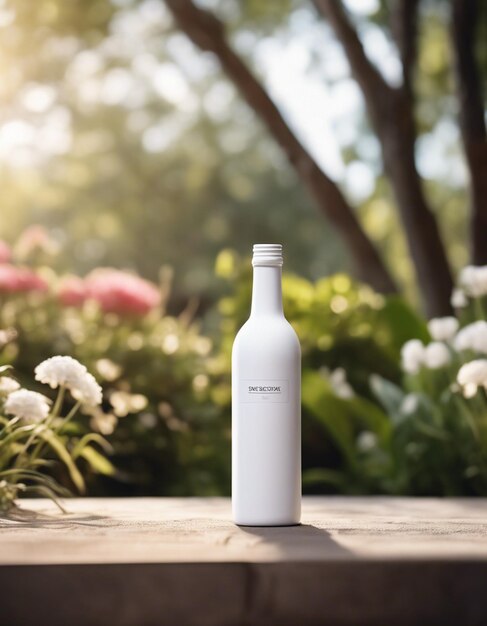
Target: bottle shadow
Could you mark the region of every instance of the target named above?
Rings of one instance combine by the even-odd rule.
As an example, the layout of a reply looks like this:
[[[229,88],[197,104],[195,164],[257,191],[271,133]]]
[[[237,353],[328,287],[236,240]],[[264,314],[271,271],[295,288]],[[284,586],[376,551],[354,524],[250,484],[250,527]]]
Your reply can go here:
[[[277,550],[280,556],[285,557],[291,560],[310,561],[328,559],[333,560],[355,558],[354,553],[341,545],[332,537],[329,531],[310,524],[300,524],[295,526],[261,527],[239,526],[240,531],[256,539],[256,543],[267,545]]]

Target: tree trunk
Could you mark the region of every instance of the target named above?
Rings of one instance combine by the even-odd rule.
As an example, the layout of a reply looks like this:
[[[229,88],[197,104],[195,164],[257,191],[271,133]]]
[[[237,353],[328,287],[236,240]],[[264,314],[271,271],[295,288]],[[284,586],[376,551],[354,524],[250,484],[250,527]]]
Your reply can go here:
[[[405,92],[395,91],[393,97],[388,104],[391,110],[389,115],[384,115],[382,119],[386,121],[380,133],[385,172],[393,188],[410,251],[425,309],[429,317],[440,316],[451,313],[450,299],[453,287],[453,283],[446,253],[435,217],[427,203],[421,181],[416,168],[414,149],[415,128],[411,109]]]
[[[487,135],[484,114],[484,105],[481,81],[474,52],[476,30],[479,14],[477,0],[454,0],[452,14],[452,37],[455,54],[455,66],[459,105],[459,113],[460,125],[465,154],[470,176],[471,234],[471,256],[473,263],[478,265],[487,264]]]
[[[450,299],[453,283],[445,250],[435,218],[427,203],[416,166],[414,154],[416,133],[413,116],[413,100],[411,84],[412,64],[415,58],[415,21],[413,13],[418,4],[418,0],[399,0],[396,16],[402,23],[395,30],[400,40],[398,45],[403,63],[403,85],[398,88],[392,88],[368,59],[359,38],[339,0],[313,0],[316,6],[329,22],[342,45],[348,59],[352,73],[363,93],[369,116],[381,146],[385,172],[392,186],[404,228],[425,310],[430,317],[449,314],[451,310]]]

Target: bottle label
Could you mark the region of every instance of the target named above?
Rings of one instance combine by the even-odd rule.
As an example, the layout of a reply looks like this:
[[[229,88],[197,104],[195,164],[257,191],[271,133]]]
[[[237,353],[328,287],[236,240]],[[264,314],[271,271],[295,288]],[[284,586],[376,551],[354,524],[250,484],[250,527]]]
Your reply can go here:
[[[263,402],[270,403],[288,403],[288,380],[280,379],[264,379],[253,380],[245,379],[240,381],[240,402],[247,403],[259,403]]]

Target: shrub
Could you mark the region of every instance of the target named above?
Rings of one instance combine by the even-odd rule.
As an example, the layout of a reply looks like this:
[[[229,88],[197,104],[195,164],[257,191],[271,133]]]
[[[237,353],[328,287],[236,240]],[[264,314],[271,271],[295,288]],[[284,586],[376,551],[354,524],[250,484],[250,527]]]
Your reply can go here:
[[[13,364],[21,381],[28,381],[35,363],[53,354],[70,355],[85,363],[96,375],[104,390],[104,405],[92,410],[90,416],[77,420],[85,428],[91,427],[109,440],[113,450],[112,460],[117,469],[117,480],[91,475],[87,479],[91,493],[207,495],[229,491],[229,414],[223,416],[221,406],[227,403],[226,392],[218,383],[219,365],[212,355],[212,341],[203,334],[189,309],[176,316],[167,314],[166,307],[169,290],[169,277],[162,272],[161,285],[156,285],[131,273],[109,268],[97,269],[86,277],[59,276],[44,265],[25,266],[14,255],[7,272],[36,277],[22,292],[6,283],[2,289],[0,264],[0,321],[3,364]]]
[[[388,491],[392,484],[384,478],[389,470],[384,468],[382,460],[363,454],[368,440],[361,435],[369,432],[386,442],[391,423],[374,395],[369,383],[371,373],[378,373],[385,379],[398,384],[402,376],[399,363],[402,343],[413,337],[428,338],[427,326],[403,300],[397,297],[384,298],[365,286],[354,282],[348,275],[338,274],[312,283],[300,277],[283,274],[284,312],[299,336],[302,348],[302,419],[304,489],[308,492],[370,493]],[[228,363],[234,335],[249,315],[252,286],[250,261],[243,262],[233,251],[224,251],[217,260],[216,271],[230,287],[230,293],[220,301],[222,362]]]

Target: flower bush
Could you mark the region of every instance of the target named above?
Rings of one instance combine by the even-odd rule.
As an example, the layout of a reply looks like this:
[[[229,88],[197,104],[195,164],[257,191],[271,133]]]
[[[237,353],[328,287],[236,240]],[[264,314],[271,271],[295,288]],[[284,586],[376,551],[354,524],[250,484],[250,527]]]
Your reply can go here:
[[[485,267],[467,267],[460,273],[458,284],[451,297],[457,315],[423,322],[401,299],[381,297],[341,274],[312,284],[298,277],[283,275],[283,296],[286,315],[297,331],[302,345],[303,467],[304,491],[314,493],[378,493],[432,495],[487,495],[487,407],[485,390],[487,382],[487,323],[486,319],[487,272]],[[221,301],[223,348],[228,354],[236,330],[248,314],[251,291],[251,273],[232,252],[225,252],[216,264],[220,275],[231,281],[233,293]]]
[[[92,301],[98,304],[102,311],[106,313],[114,313],[122,315],[145,315],[160,305],[161,299],[160,290],[153,284],[135,275],[110,268],[99,268],[90,273],[85,279],[71,276],[63,279],[58,288],[58,298],[64,306],[81,306],[87,301]]]
[[[37,291],[42,292],[47,290],[47,283],[37,273],[26,268],[20,268],[10,264],[5,263],[0,265],[0,293],[7,294],[27,292],[33,292]]]
[[[399,385],[401,378],[400,355],[402,343],[416,336],[426,341],[429,334],[425,322],[398,297],[384,298],[342,273],[313,283],[302,278],[283,273],[283,299],[286,316],[298,333],[302,349],[302,446],[304,492],[320,493],[324,492],[367,493],[385,489],[363,466],[363,452],[357,445],[362,433],[373,432],[373,437],[385,437],[389,420],[374,395],[369,383],[370,376],[375,372]],[[218,258],[216,265],[217,272],[229,287],[229,294],[219,302],[221,346],[220,365],[228,371],[232,344],[237,330],[247,318],[250,310],[252,275],[250,261],[240,259],[233,251],[223,251]],[[222,377],[222,384],[229,384],[229,378]],[[229,388],[226,395],[230,398]]]
[[[0,509],[5,510],[14,505],[20,494],[35,494],[50,497],[64,510],[57,497],[70,495],[70,491],[56,479],[56,465],[62,464],[69,478],[69,487],[74,487],[79,494],[85,491],[85,483],[78,464],[81,459],[96,471],[111,475],[115,473],[114,467],[103,453],[111,450],[110,444],[99,434],[87,431],[73,425],[78,409],[98,406],[102,400],[101,389],[93,377],[81,363],[68,356],[55,356],[41,363],[35,368],[36,379],[58,389],[55,402],[41,393],[23,388],[10,374],[9,366],[3,366],[0,378]],[[70,407],[65,398],[65,391],[70,392],[74,401]]]
[[[19,395],[16,381],[4,374],[0,379],[0,394],[10,394],[0,410],[3,417],[25,427],[20,406],[30,411],[30,424],[47,425],[55,405],[34,395],[45,385],[64,392],[69,408],[81,401],[84,407],[67,424],[62,436],[80,439],[90,432],[110,446],[110,463],[93,444],[76,460],[92,495],[213,495],[230,493],[230,351],[236,331],[249,315],[251,292],[251,267],[231,251],[222,251],[215,266],[226,294],[201,322],[195,319],[192,304],[177,315],[169,311],[170,273],[162,271],[159,285],[143,279],[131,272],[99,267],[83,277],[58,273],[45,260],[57,247],[35,230],[21,245],[0,245],[0,364],[14,364],[19,383],[31,388],[31,372],[38,361],[44,361],[36,370],[36,387]],[[457,315],[425,322],[400,297],[382,297],[343,274],[312,282],[284,273],[283,290],[285,313],[300,337],[303,357],[303,471],[305,493],[372,493],[462,495],[487,493],[486,459],[487,281],[485,268],[467,267],[461,272],[451,300]],[[63,487],[74,484],[67,467],[48,467]],[[70,355],[79,365],[62,356],[45,361],[48,354]],[[101,398],[98,383],[78,363],[84,363],[103,389]],[[66,439],[67,450],[73,449],[77,442]],[[210,334],[201,331],[203,322]],[[9,408],[19,411],[14,418]]]
[[[95,374],[103,389],[103,404],[85,408],[84,414],[78,414],[72,427],[95,431],[108,440],[113,449],[111,459],[117,468],[116,478],[86,469],[86,479],[91,494],[116,494],[207,495],[229,492],[229,414],[223,413],[227,402],[228,386],[221,381],[230,374],[227,366],[223,367],[213,353],[213,342],[202,333],[189,308],[174,316],[167,311],[171,275],[163,270],[159,286],[130,272],[100,267],[84,277],[55,273],[45,262],[47,253],[56,249],[35,231],[36,237],[28,237],[21,247],[13,245],[9,263],[15,270],[35,274],[45,285],[42,290],[31,288],[20,292],[7,286],[0,294],[0,346],[2,363],[14,365],[20,381],[26,384],[36,363],[53,353],[69,355],[83,363]],[[76,368],[64,364],[65,385],[76,399],[96,394],[85,378],[85,385],[72,387],[70,380],[77,380]],[[36,380],[53,386],[59,372],[55,358],[37,369]],[[42,249],[33,245],[42,241]]]
[[[424,495],[487,495],[487,322],[484,318],[487,292],[487,267],[467,267],[459,274],[459,284],[452,294],[452,304],[456,310],[456,316],[433,319],[427,323],[428,339],[412,338],[402,345],[400,362],[403,375],[400,381],[391,381],[390,377],[374,374],[370,378],[370,387],[380,406],[376,407],[374,420],[356,406],[357,396],[348,401],[331,385],[337,402],[340,397],[346,422],[338,433],[330,428],[330,435],[340,444],[343,460],[339,472],[330,471],[328,467],[315,467],[308,476],[313,484],[334,484],[342,491],[364,491]],[[318,413],[333,410],[324,401],[325,391],[317,392],[312,408]],[[358,413],[359,421],[353,418]]]

